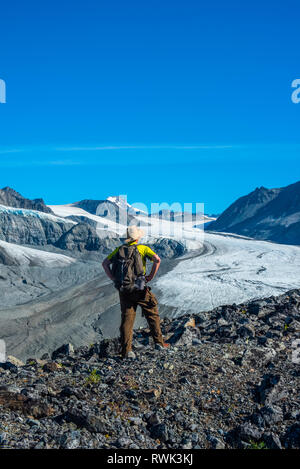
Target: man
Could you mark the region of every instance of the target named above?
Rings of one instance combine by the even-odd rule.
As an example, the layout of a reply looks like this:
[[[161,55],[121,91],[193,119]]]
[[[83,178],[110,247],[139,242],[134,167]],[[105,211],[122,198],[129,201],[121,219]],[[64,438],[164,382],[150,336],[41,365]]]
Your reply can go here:
[[[160,325],[160,319],[157,306],[158,302],[155,296],[151,291],[151,288],[142,284],[141,289],[135,288],[131,291],[122,290],[117,284],[111,264],[116,262],[116,257],[124,245],[115,249],[102,263],[104,269],[107,275],[115,284],[119,291],[121,311],[120,339],[121,343],[121,351],[123,358],[135,358],[135,354],[132,350],[132,343],[133,329],[136,313],[137,305],[141,306],[142,312],[148,323],[155,345],[155,349],[164,350],[168,345],[164,343]],[[125,246],[136,246],[142,261],[142,275],[145,283],[149,283],[155,276],[159,268],[161,260],[155,252],[147,246],[137,243],[144,234],[143,230],[135,226],[129,226],[126,233]],[[152,268],[150,274],[146,277],[146,261],[147,259],[153,262]]]

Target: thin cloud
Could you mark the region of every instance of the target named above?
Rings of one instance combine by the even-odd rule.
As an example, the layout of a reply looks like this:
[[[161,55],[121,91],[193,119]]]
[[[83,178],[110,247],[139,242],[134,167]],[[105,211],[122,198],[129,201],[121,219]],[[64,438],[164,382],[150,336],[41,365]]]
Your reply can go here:
[[[4,154],[19,153],[24,151],[25,150],[18,148],[20,149],[16,149],[13,148],[9,149],[0,149],[0,154]]]
[[[291,149],[296,150],[300,149],[300,143],[258,143],[224,144],[206,144],[163,144],[152,145],[148,144],[140,145],[129,144],[117,145],[80,145],[76,146],[66,145],[60,147],[52,145],[27,145],[16,147],[0,147],[0,168],[7,168],[30,167],[48,167],[95,166],[126,165],[130,164],[127,157],[127,152],[142,151],[152,151],[151,158],[156,164],[160,164],[181,162],[182,156],[181,151],[190,152],[188,158],[189,162],[199,160],[199,158],[222,158],[231,156],[233,158],[249,157],[249,151],[255,151],[255,158],[258,149],[265,150],[265,158],[270,158],[270,151],[276,150],[279,155],[285,150]],[[111,159],[106,152],[116,152]],[[173,150],[171,161],[169,152]],[[272,151],[272,159],[276,156]],[[247,150],[246,155],[242,150]],[[184,155],[185,161],[188,155]]]
[[[45,164],[53,166],[71,166],[83,164],[82,163],[81,161],[67,160],[58,160],[56,161],[50,161],[43,164]],[[40,164],[42,164],[41,161]]]
[[[27,153],[27,154],[39,152],[51,153],[60,152],[87,152],[110,151],[119,151],[142,150],[220,150],[234,148],[233,145],[203,144],[196,144],[190,145],[186,144],[182,145],[168,144],[166,145],[103,145],[69,146],[53,147],[55,146],[44,146],[38,145],[9,148],[8,147],[2,148],[0,146],[0,155],[5,155],[23,153]],[[53,164],[56,164],[54,160]]]
[[[235,149],[253,149],[258,148],[262,149],[279,148],[287,148],[291,147],[296,148],[300,147],[300,143],[286,143],[251,143],[229,144],[161,144],[153,145],[149,144],[139,145],[132,144],[120,145],[80,145],[76,146],[66,145],[62,146],[42,145],[38,145],[14,147],[0,147],[0,155],[19,153],[30,153],[43,152],[47,153],[64,152],[97,152],[106,151],[151,150],[157,150],[161,151],[166,150],[197,150],[201,151]]]
[[[204,150],[223,149],[232,148],[232,145],[206,145],[201,145],[125,145],[103,146],[89,146],[67,147],[58,147],[54,149],[57,151],[67,151],[71,152],[87,151],[99,151],[132,150],[186,150]]]
[[[8,159],[10,160],[0,161],[0,167],[4,168],[35,167],[42,167],[46,166],[49,167],[53,166],[56,167],[69,166],[73,166],[84,165],[85,163],[84,161],[66,160],[56,160],[52,161],[46,160],[30,160],[28,159],[18,160]]]

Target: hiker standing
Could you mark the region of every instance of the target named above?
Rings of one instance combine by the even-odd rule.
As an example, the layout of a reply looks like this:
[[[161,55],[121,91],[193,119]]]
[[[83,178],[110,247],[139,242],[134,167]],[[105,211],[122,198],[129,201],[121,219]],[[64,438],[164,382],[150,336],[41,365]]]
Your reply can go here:
[[[151,249],[147,245],[137,244],[139,240],[144,234],[143,230],[134,225],[127,228],[125,243],[117,248],[110,254],[106,258],[102,264],[105,271],[108,276],[114,283],[119,292],[121,311],[121,320],[120,331],[121,351],[123,358],[135,358],[135,354],[132,350],[132,343],[133,329],[136,313],[137,305],[141,306],[142,312],[148,323],[155,344],[155,348],[163,350],[167,346],[164,342],[160,326],[160,319],[158,309],[158,302],[150,287],[145,285],[155,277],[160,265],[160,257]],[[149,275],[146,277],[146,260],[148,259],[153,262],[152,269]]]

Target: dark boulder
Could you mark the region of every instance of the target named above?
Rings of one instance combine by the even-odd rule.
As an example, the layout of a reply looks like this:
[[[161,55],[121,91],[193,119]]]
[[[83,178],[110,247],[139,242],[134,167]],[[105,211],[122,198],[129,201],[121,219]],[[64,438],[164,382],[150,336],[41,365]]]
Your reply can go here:
[[[256,393],[258,401],[263,404],[270,404],[278,400],[282,397],[279,391],[279,386],[281,382],[281,376],[279,375],[265,374],[261,382],[256,389]]]
[[[106,339],[102,340],[99,344],[95,344],[90,350],[89,354],[95,354],[99,356],[99,358],[105,358],[117,355],[121,354],[120,353],[120,343],[119,338],[116,338],[112,339]]]
[[[56,360],[58,357],[62,357],[72,355],[74,352],[74,348],[72,344],[68,343],[63,345],[54,351],[51,356],[52,360]]]
[[[103,420],[102,418],[92,414],[84,412],[78,409],[74,408],[67,411],[65,417],[66,420],[73,423],[81,428],[85,428],[89,431],[93,433],[107,433],[109,427],[108,423]]]

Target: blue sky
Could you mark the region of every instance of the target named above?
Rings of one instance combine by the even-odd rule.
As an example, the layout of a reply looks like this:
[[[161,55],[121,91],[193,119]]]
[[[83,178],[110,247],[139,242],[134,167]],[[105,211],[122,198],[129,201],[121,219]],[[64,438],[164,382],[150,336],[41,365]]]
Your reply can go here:
[[[0,187],[10,185],[29,198],[42,196],[48,204],[67,203],[85,198],[105,198],[110,195],[127,194],[129,202],[203,202],[207,212],[220,212],[238,197],[247,193],[259,186],[280,187],[299,180],[300,132],[300,106],[291,102],[291,82],[300,76],[299,20],[300,6],[297,1],[179,1],[64,1],[12,1],[1,6],[0,51],[0,78],[5,80],[7,87],[7,104],[0,104]]]

